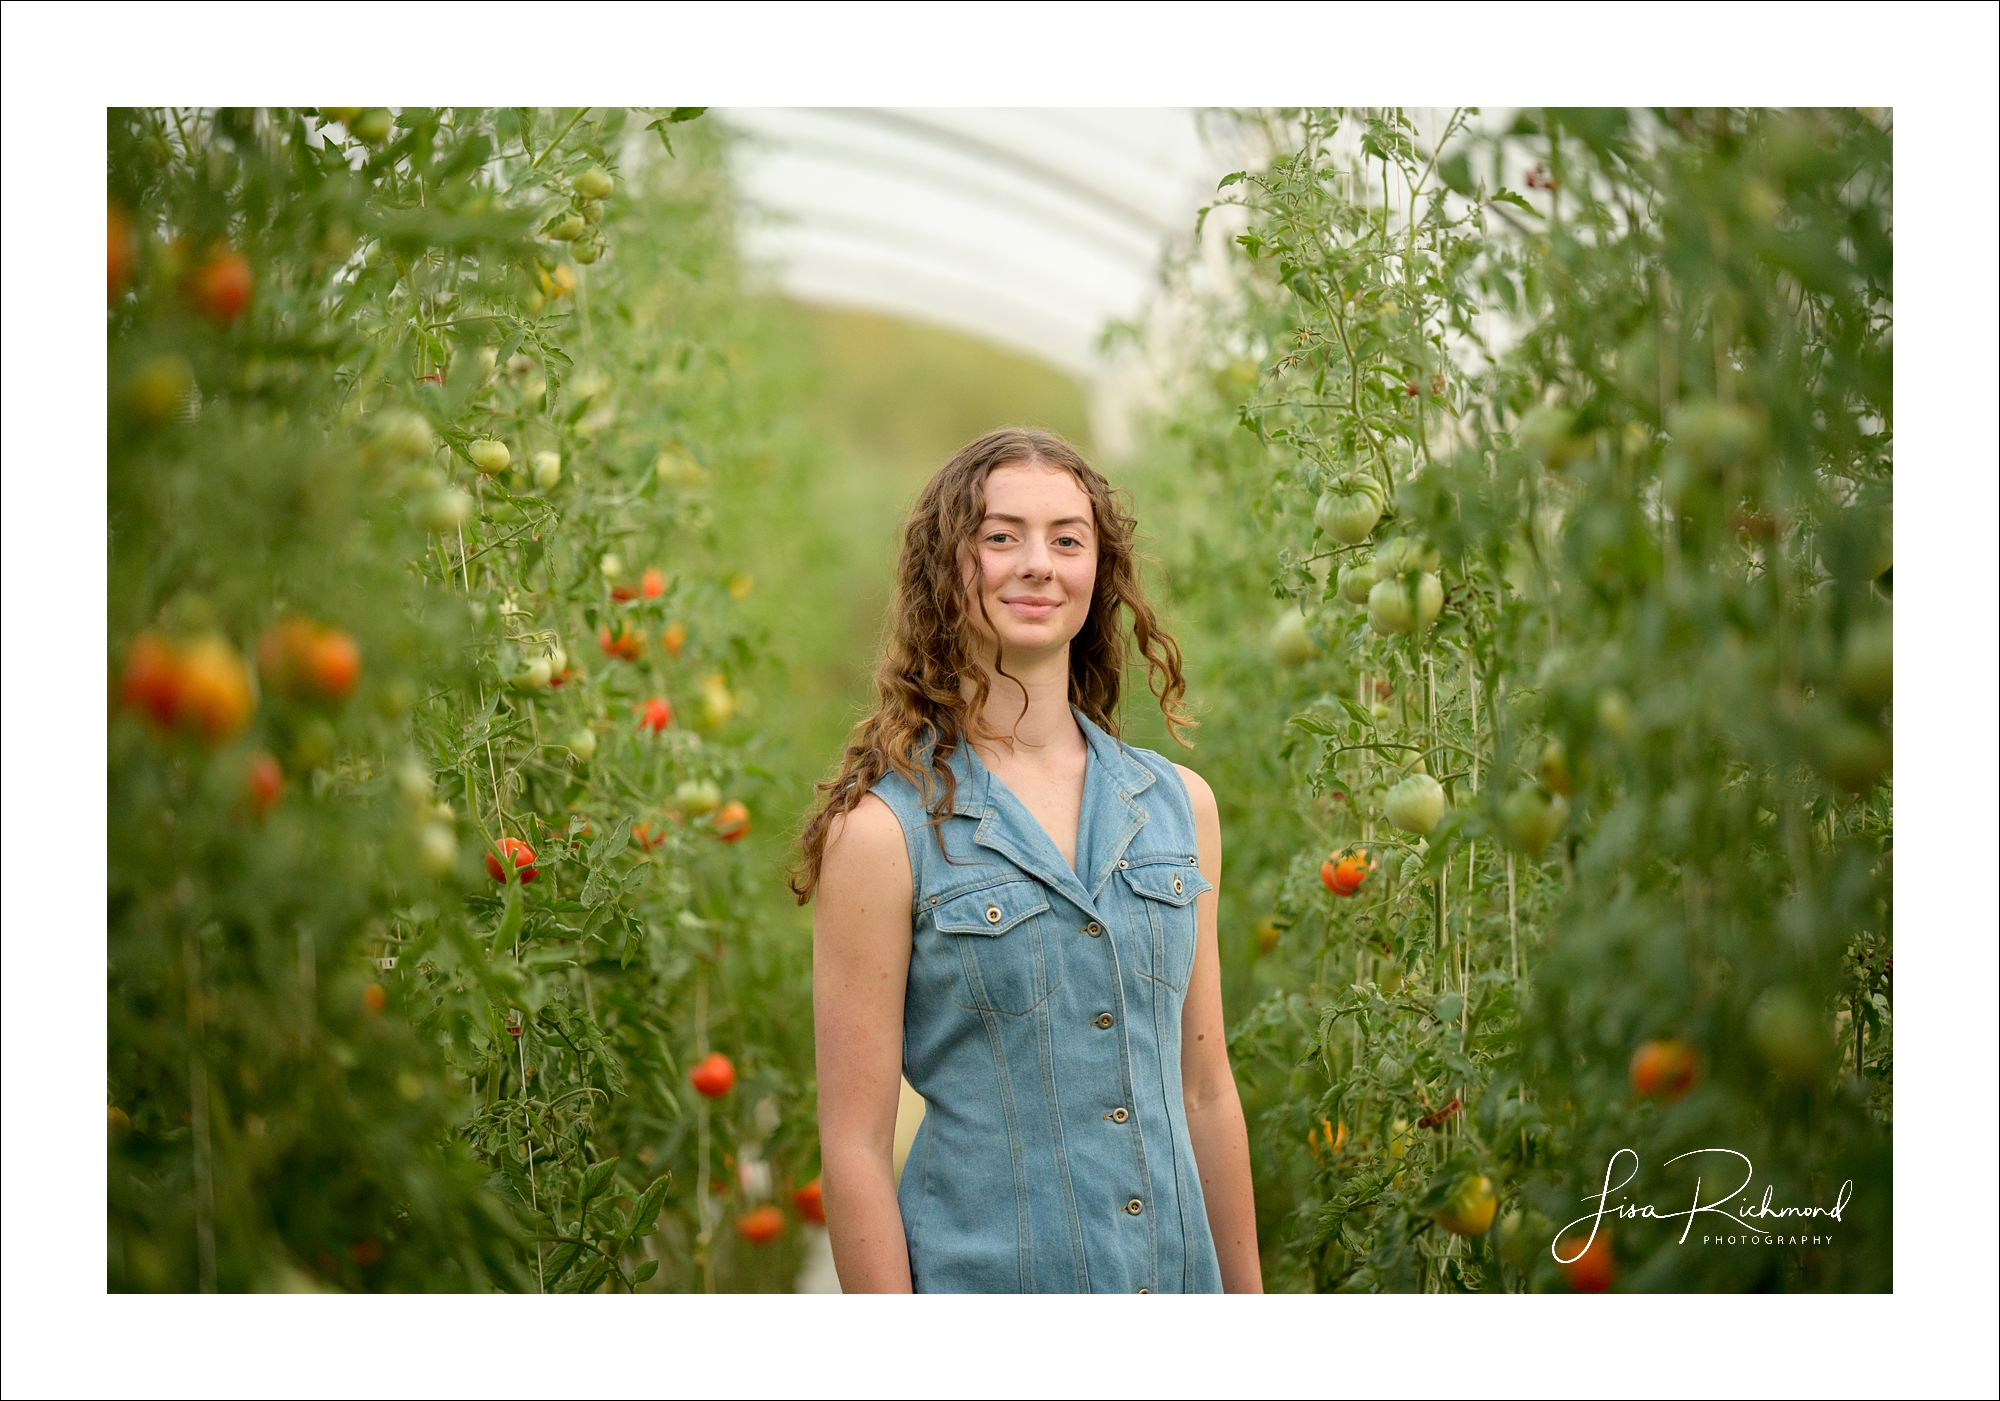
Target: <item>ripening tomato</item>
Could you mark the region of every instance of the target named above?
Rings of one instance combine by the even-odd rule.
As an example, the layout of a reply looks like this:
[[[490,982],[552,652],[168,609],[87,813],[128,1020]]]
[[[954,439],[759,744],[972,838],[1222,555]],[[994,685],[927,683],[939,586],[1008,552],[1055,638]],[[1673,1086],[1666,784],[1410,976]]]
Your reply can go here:
[[[826,1219],[824,1209],[821,1179],[817,1177],[793,1193],[793,1203],[802,1218],[823,1225]]]
[[[181,685],[179,663],[173,648],[155,632],[147,631],[139,634],[132,643],[121,683],[121,700],[129,707],[140,710],[158,726],[166,728],[173,726],[179,713]]]
[[[353,689],[361,672],[361,659],[358,647],[353,638],[342,629],[328,628],[319,631],[305,659],[307,672],[312,685],[325,699],[336,700],[344,699]]]
[[[730,1060],[720,1052],[712,1052],[689,1071],[690,1082],[695,1090],[705,1098],[717,1099],[729,1093],[735,1083],[736,1073]]]
[[[493,880],[505,884],[506,876],[502,863],[503,857],[511,860],[523,885],[536,879],[536,852],[523,840],[504,836],[498,843],[498,853],[489,851],[484,858],[485,866]]]
[[[673,708],[668,698],[656,696],[648,699],[642,707],[635,706],[634,710],[639,716],[639,727],[657,734],[662,732],[672,724]]]
[[[228,326],[240,316],[250,301],[254,285],[254,278],[248,262],[241,254],[231,250],[225,250],[192,271],[187,284],[189,295],[198,313],[219,325]]]
[[[600,627],[598,638],[601,650],[608,656],[637,662],[643,654],[644,642],[643,635],[623,626],[615,640],[608,625]]]
[[[678,659],[685,644],[687,636],[687,629],[683,623],[676,621],[669,624],[663,631],[660,638],[661,645],[671,658]]]
[[[656,849],[665,842],[667,835],[664,829],[655,829],[651,823],[640,822],[634,824],[630,829],[632,837],[642,848],[649,851]]]
[[[640,587],[640,594],[647,599],[657,599],[664,593],[666,585],[665,577],[659,569],[650,567],[643,571]]]
[[[1374,866],[1364,848],[1343,855],[1330,856],[1320,869],[1320,876],[1326,889],[1336,896],[1344,898],[1354,896]]]
[[[1470,1237],[1482,1235],[1491,1227],[1497,1208],[1497,1198],[1491,1179],[1482,1175],[1469,1178],[1462,1182],[1443,1207],[1433,1215],[1433,1220],[1443,1229],[1455,1235]]]
[[[252,810],[258,817],[268,813],[278,802],[282,793],[284,778],[283,771],[277,759],[267,752],[259,751],[251,756],[246,767],[246,796]]]
[[[236,735],[247,725],[256,706],[250,670],[236,649],[219,634],[209,633],[195,639],[180,651],[177,722],[191,725],[211,748]]]
[[[128,277],[133,248],[133,234],[130,220],[120,206],[114,202],[108,207],[108,299],[115,299],[124,288]]]
[[[1629,1068],[1630,1081],[1636,1094],[1670,1102],[1678,1099],[1694,1086],[1698,1073],[1698,1061],[1693,1047],[1678,1039],[1664,1039],[1646,1042],[1633,1053]]]
[[[1592,1240],[1580,1252],[1574,1239],[1557,1243],[1556,1258],[1571,1288],[1580,1293],[1599,1293],[1608,1290],[1615,1276],[1615,1264],[1608,1233],[1600,1228]]]
[[[754,1245],[766,1245],[782,1233],[785,1223],[782,1212],[775,1205],[765,1204],[739,1217],[735,1223],[735,1228],[740,1236]]]
[[[717,837],[728,844],[740,840],[748,834],[751,824],[749,810],[741,801],[731,800],[716,811],[711,819],[711,824]]]
[[[371,982],[363,988],[363,1004],[370,1013],[379,1013],[387,1006],[387,991],[381,984]]]

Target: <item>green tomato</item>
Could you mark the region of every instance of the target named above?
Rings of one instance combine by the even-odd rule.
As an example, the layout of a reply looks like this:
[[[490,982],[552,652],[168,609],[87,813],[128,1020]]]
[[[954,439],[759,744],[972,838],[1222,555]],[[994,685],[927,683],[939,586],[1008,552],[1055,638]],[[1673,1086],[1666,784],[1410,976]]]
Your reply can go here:
[[[1751,1042],[1765,1062],[1785,1080],[1802,1085],[1809,1084],[1827,1073],[1833,1048],[1825,1017],[1804,992],[1794,987],[1780,987],[1766,992],[1750,1010],[1747,1026]]]
[[[530,661],[512,679],[511,683],[514,689],[525,692],[546,690],[553,674],[550,658],[542,657]]]
[[[718,785],[712,780],[686,780],[677,786],[674,796],[674,806],[689,816],[701,816],[713,811],[721,804],[721,795]]]
[[[588,200],[600,200],[611,194],[614,188],[614,178],[601,167],[592,166],[577,175],[572,182],[577,194]]]
[[[392,412],[383,416],[375,432],[375,442],[380,451],[393,458],[420,459],[430,456],[435,444],[434,436],[428,420],[413,412]]]
[[[1344,544],[1358,545],[1369,537],[1383,514],[1384,505],[1381,487],[1371,479],[1347,479],[1336,484],[1320,496],[1314,512],[1315,525],[1325,534]]]
[[[377,107],[364,109],[344,124],[355,138],[369,145],[376,145],[387,139],[393,129],[393,118],[386,108]]]
[[[1891,740],[1877,726],[1844,715],[1831,722],[1822,739],[1823,770],[1844,790],[1857,795],[1870,789],[1889,772],[1893,755]]]
[[[1501,827],[1510,845],[1532,858],[1539,855],[1561,830],[1568,818],[1568,805],[1566,799],[1537,785],[1527,784],[1518,788],[1504,799],[1500,808]]]
[[[1401,574],[1381,580],[1372,587],[1368,596],[1369,622],[1374,631],[1384,636],[1394,634],[1413,635],[1428,628],[1441,611],[1443,597],[1442,584],[1433,573],[1423,572],[1412,575]]]
[[[584,218],[579,212],[571,211],[549,226],[547,236],[554,241],[569,242],[585,237],[588,227]]]
[[[1281,665],[1290,668],[1301,667],[1313,659],[1317,651],[1307,630],[1306,618],[1295,608],[1290,608],[1280,616],[1270,632],[1270,644],[1274,654]]]
[[[599,224],[603,216],[604,207],[601,200],[591,199],[579,206],[579,211],[586,222],[593,226]]]
[[[1555,406],[1544,406],[1532,410],[1523,416],[1516,430],[1516,440],[1529,455],[1553,470],[1560,470],[1589,450],[1589,442],[1574,435],[1574,417],[1568,410]]]
[[[1841,664],[1841,682],[1848,695],[1861,704],[1877,709],[1890,703],[1893,693],[1893,643],[1892,620],[1885,616],[1859,625],[1848,633]]]
[[[1616,738],[1623,738],[1629,733],[1631,726],[1631,711],[1629,698],[1618,688],[1606,688],[1597,695],[1596,712],[1599,726],[1608,734]]]
[[[1420,835],[1426,834],[1434,828],[1442,816],[1446,803],[1444,791],[1439,783],[1426,773],[1414,773],[1400,781],[1388,790],[1383,803],[1384,816],[1397,828]]]
[[[427,822],[420,830],[416,843],[418,864],[423,871],[432,876],[441,878],[453,874],[457,868],[459,857],[459,845],[451,826],[441,822]]]
[[[580,762],[588,763],[594,756],[599,742],[594,731],[585,725],[576,731],[568,738],[567,746]]]
[[[572,244],[571,248],[572,256],[578,264],[594,264],[602,254],[603,246],[600,242],[591,241],[587,242],[580,241]]]
[[[474,504],[470,495],[461,489],[446,486],[427,493],[418,500],[416,508],[417,519],[426,529],[443,534],[459,528],[470,518]]]
[[[1337,586],[1340,596],[1349,603],[1365,607],[1368,603],[1370,591],[1381,578],[1380,570],[1374,560],[1341,567],[1338,575]]]
[[[467,452],[475,467],[483,474],[490,477],[496,476],[510,465],[511,455],[506,445],[496,439],[478,439],[468,445]]]
[[[560,454],[554,451],[544,450],[536,452],[533,456],[533,479],[537,487],[543,490],[550,490],[559,483],[562,475],[562,464]]]

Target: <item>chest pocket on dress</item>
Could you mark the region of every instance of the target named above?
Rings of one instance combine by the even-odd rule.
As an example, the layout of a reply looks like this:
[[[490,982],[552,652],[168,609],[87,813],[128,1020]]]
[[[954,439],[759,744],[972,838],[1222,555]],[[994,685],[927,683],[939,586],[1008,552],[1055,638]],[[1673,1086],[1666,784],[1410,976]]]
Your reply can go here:
[[[942,900],[934,910],[937,931],[956,940],[971,1007],[1014,1015],[1030,1012],[1061,984],[1062,977],[1059,953],[1045,940],[1048,897],[1038,882],[1017,880]]]
[[[1201,876],[1193,856],[1172,856],[1133,861],[1120,872],[1133,895],[1141,918],[1149,922],[1152,941],[1152,975],[1179,991],[1185,990],[1191,973],[1197,938],[1196,897],[1213,887]]]

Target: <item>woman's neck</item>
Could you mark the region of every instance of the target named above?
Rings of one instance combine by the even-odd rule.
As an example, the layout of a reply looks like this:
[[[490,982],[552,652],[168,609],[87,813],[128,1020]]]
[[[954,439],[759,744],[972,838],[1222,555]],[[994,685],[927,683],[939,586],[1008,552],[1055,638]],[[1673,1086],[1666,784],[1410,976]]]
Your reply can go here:
[[[974,741],[982,753],[998,748],[1006,753],[1012,740],[1012,752],[1041,756],[1069,748],[1082,735],[1069,703],[1069,658],[1066,646],[1059,653],[1027,661],[1007,660],[1005,677],[988,668],[988,696],[981,717],[988,733],[997,733],[1003,739]],[[963,688],[967,700],[972,699],[972,686],[968,681]]]

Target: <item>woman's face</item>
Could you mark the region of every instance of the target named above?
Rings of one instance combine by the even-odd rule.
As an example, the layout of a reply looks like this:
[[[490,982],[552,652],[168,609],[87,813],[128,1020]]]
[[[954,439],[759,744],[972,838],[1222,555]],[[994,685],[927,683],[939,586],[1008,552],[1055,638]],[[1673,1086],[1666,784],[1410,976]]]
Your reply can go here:
[[[1000,637],[1003,664],[1013,659],[1028,660],[1061,651],[1085,624],[1094,592],[1098,554],[1091,498],[1068,471],[1036,461],[994,468],[985,479],[985,514],[976,537],[977,559],[965,561],[970,624],[980,635]],[[990,628],[978,608],[982,597]]]

